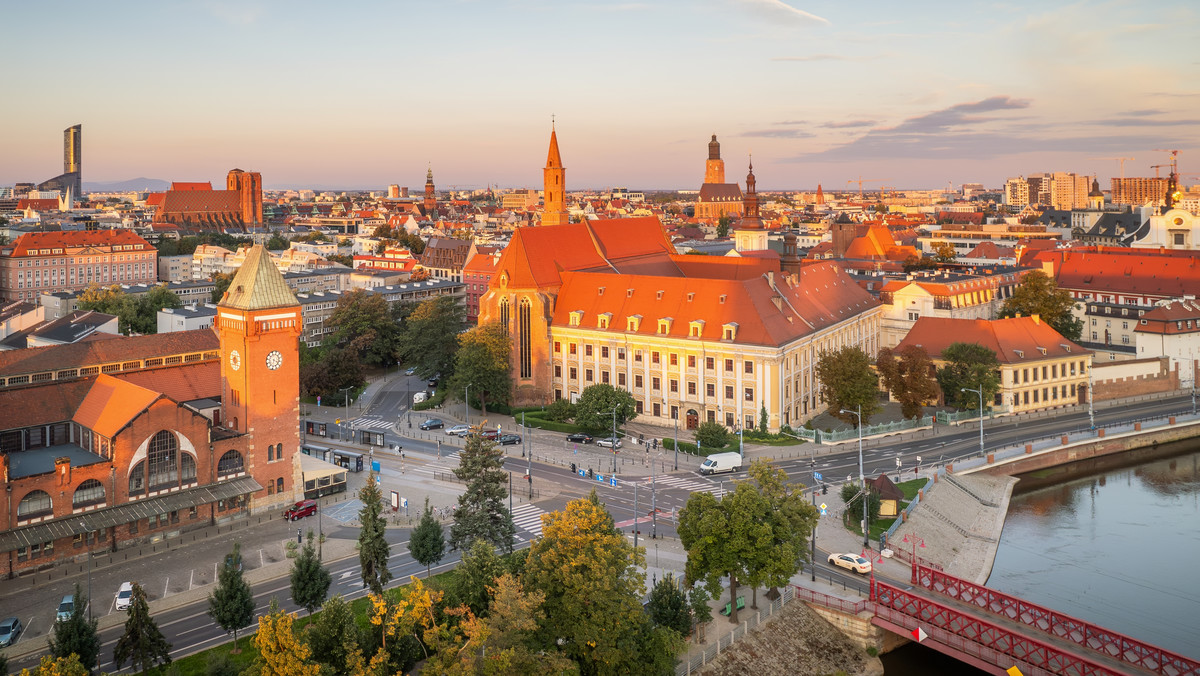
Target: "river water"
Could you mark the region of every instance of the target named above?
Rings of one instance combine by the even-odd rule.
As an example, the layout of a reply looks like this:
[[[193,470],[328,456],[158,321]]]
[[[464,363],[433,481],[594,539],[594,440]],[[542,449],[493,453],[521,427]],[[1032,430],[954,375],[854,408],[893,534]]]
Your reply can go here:
[[[988,586],[1192,658],[1200,659],[1200,579],[1195,572],[1200,556],[1200,444],[1191,442],[1147,450],[1121,461],[1090,461],[1022,477],[1013,495]]]

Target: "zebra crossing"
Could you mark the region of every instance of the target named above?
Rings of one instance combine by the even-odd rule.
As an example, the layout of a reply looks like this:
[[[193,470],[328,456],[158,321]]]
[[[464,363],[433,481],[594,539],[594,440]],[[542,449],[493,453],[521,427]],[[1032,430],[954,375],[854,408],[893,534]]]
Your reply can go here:
[[[353,420],[348,423],[351,428],[356,429],[392,429],[392,423],[383,419],[370,417],[361,417]]]
[[[532,503],[523,503],[513,508],[512,512],[513,522],[517,528],[528,532],[535,538],[540,537],[542,533],[542,526],[541,515],[547,513],[543,510]]]
[[[648,478],[640,486],[647,489],[654,483],[657,488],[673,488],[685,490],[690,493],[701,492],[707,492],[721,498],[724,494],[724,490],[720,485],[707,480],[668,475],[660,476],[654,481]]]

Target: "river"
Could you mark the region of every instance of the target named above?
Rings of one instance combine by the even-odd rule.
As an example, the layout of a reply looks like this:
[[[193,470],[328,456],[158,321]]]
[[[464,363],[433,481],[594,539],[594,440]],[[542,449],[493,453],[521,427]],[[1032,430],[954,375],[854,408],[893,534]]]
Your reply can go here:
[[[1015,488],[988,586],[1181,654],[1200,660],[1200,583],[1194,571],[1200,556],[1200,452],[1194,441],[1138,452],[1121,460],[1088,461],[1023,477]]]

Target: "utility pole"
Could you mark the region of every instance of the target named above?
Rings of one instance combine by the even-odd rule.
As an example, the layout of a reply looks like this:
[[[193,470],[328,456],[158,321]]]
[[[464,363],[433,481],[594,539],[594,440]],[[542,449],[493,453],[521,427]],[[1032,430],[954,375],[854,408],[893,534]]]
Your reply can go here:
[[[852,411],[845,409],[840,410],[844,414],[851,414],[856,415],[858,426],[858,447],[860,478],[861,487],[863,494],[863,518],[862,522],[863,532],[863,544],[865,548],[870,548],[869,537],[869,492],[866,485],[863,464],[861,403],[859,404],[856,411]]]
[[[618,441],[615,429],[616,427],[616,415],[619,405],[614,407],[612,414],[612,434],[611,438],[612,444],[612,473],[615,475],[617,471],[616,462],[617,447]]]
[[[512,501],[512,473],[513,472],[509,471],[509,491],[508,489],[509,497],[509,504],[510,520],[511,518],[513,506]],[[512,554],[513,548],[512,540],[510,537],[509,542],[509,553]]]
[[[652,520],[652,539],[656,539],[656,519],[657,515],[656,500],[656,468],[653,463],[654,458],[651,458],[652,468],[652,510],[651,514]]]
[[[679,449],[678,434],[679,430],[678,419],[678,410],[675,417],[674,442],[674,471],[678,471],[678,457]]]
[[[984,415],[982,393],[983,388],[981,382],[979,389],[963,388],[959,388],[964,392],[972,392],[977,394],[979,398],[979,402],[980,418],[979,422],[980,442],[980,455],[983,456],[984,452]],[[1090,375],[1090,368],[1089,370],[1089,377]]]
[[[635,550],[638,545],[639,519],[637,493],[637,484],[635,481],[634,486],[634,542]]]

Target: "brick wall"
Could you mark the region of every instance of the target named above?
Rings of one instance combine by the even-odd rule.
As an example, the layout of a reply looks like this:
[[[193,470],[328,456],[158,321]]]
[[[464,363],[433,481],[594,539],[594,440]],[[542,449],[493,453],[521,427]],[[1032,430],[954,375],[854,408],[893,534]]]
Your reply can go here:
[[[1110,366],[1106,364],[1097,364],[1093,366],[1093,385],[1094,401],[1100,401],[1180,390],[1180,379],[1177,366],[1171,369],[1168,357],[1114,362]]]

